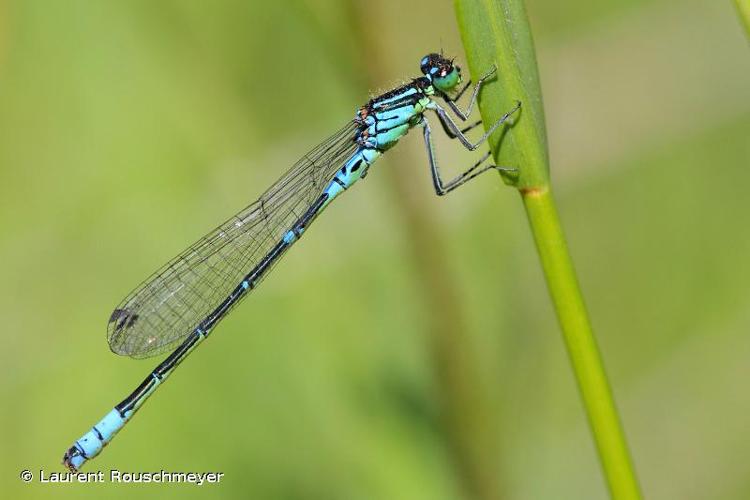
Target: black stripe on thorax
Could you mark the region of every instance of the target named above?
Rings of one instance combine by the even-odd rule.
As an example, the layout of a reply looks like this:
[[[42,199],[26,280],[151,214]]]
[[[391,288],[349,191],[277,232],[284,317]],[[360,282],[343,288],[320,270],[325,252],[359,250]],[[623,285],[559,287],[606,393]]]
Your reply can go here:
[[[410,83],[387,92],[370,100],[368,104],[368,108],[375,112],[387,111],[393,109],[409,104],[416,104],[419,100],[425,96],[424,90],[432,84],[428,79],[422,77],[414,80]],[[382,104],[385,101],[411,89],[417,91],[410,95],[406,95],[401,98],[388,103]],[[381,106],[376,108],[379,104]]]

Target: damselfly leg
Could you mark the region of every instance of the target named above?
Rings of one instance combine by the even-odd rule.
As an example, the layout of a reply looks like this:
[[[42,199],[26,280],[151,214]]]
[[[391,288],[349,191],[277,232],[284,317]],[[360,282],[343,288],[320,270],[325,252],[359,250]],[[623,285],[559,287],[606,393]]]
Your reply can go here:
[[[435,190],[438,195],[442,196],[448,193],[485,172],[490,170],[507,171],[511,172],[516,170],[515,168],[501,167],[494,165],[485,165],[481,168],[479,168],[490,156],[490,151],[486,152],[482,157],[469,168],[448,182],[444,182],[440,175],[438,166],[431,137],[431,130],[428,122],[425,118],[422,123],[424,137],[430,170]]]
[[[463,111],[458,107],[456,103],[471,84],[471,80],[454,98],[449,97],[445,92],[441,96],[451,109],[462,121],[466,121],[471,113],[478,97],[479,92],[484,83],[496,73],[497,68],[494,64],[492,69],[479,79],[474,87],[467,109]]]
[[[423,117],[422,122],[424,139],[434,187],[437,194],[441,196],[448,193],[485,172],[492,170],[512,172],[517,170],[514,168],[502,167],[494,165],[482,165],[490,156],[490,152],[485,153],[479,160],[466,170],[448,182],[443,181],[440,175],[431,135],[431,130],[427,119]],[[473,151],[480,145],[485,142],[488,138],[497,128],[508,120],[520,107],[521,103],[517,102],[516,106],[497,121],[477,142],[472,144],[470,140],[464,134],[482,123],[480,120],[462,129],[452,120],[446,111],[435,104],[433,108],[436,112],[442,126],[447,136],[452,139],[457,138],[468,150]],[[475,89],[481,85],[484,78],[477,85]]]
[[[476,150],[478,146],[482,144],[497,128],[508,120],[512,114],[516,112],[522,106],[518,100],[516,106],[495,122],[479,140],[473,143],[466,136],[446,111],[446,110],[434,102],[430,103],[429,107],[435,111],[442,122],[446,126],[454,133],[465,148],[471,151]]]

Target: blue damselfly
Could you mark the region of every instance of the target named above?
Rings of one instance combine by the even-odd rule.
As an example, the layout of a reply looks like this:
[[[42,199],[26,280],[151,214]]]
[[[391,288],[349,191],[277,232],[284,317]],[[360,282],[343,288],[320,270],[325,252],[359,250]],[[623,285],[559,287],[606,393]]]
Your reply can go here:
[[[476,83],[466,110],[461,110],[456,103],[470,86],[470,81],[458,91],[462,79],[459,67],[440,54],[429,54],[421,60],[422,75],[408,83],[374,98],[357,110],[354,119],[307,154],[252,204],[195,243],[161,268],[126,297],[110,316],[108,326],[108,343],[115,353],[136,358],[150,357],[174,349],[139,386],[71,447],[64,455],[63,462],[70,470],[77,471],[86,461],[95,457],[157,388],[232,308],[264,279],[271,269],[333,199],[366,175],[376,159],[393,146],[415,126],[422,126],[434,188],[438,195],[444,195],[487,170],[504,170],[487,162],[489,151],[464,172],[446,183],[440,177],[431,138],[431,130],[425,114],[427,110],[435,112],[446,134],[473,152],[520,107],[520,102],[496,122],[473,144],[464,133],[482,123],[478,121],[462,129],[436,99],[442,100],[459,120],[467,122],[483,82],[494,74],[494,68]]]

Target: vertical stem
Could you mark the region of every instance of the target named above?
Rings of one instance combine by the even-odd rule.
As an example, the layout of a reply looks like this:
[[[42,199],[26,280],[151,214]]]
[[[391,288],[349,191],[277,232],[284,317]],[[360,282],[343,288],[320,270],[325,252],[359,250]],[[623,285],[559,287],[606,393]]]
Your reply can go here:
[[[494,135],[490,141],[496,164],[518,167],[517,175],[504,179],[521,193],[542,266],[588,417],[611,496],[619,500],[640,499],[640,493],[634,469],[625,441],[624,435],[568,250],[550,189],[549,168],[543,105],[532,35],[523,0],[455,0],[457,17],[471,72],[475,79],[494,66],[498,68],[495,79],[487,84],[480,96],[479,108],[486,128],[497,120],[518,99],[524,104],[514,126]]]
[[[521,190],[522,198],[558,319],[595,440],[612,498],[626,500],[641,498],[632,462],[596,341],[594,336],[551,192],[548,188]]]

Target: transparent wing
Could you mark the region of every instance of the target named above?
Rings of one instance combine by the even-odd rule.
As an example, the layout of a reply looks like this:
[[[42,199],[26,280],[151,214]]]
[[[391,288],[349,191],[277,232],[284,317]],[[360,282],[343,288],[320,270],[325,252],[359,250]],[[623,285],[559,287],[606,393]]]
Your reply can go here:
[[[256,202],[244,209],[199,240],[165,265],[128,295],[109,317],[107,336],[111,350],[117,354],[140,358],[157,355],[173,347],[194,330],[205,317],[213,311],[283,236],[321,194],[336,172],[357,149],[354,139],[357,128],[357,123],[351,122],[308,153],[262,195]]]

